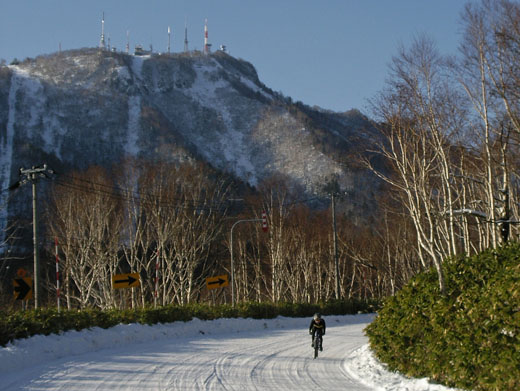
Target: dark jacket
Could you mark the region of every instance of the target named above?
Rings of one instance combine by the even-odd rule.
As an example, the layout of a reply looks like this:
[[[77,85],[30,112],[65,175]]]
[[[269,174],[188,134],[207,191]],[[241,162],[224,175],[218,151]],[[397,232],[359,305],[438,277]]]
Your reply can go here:
[[[312,319],[309,328],[309,333],[313,335],[317,332],[321,332],[321,336],[325,334],[326,326],[325,320],[321,318],[321,319],[316,320]]]

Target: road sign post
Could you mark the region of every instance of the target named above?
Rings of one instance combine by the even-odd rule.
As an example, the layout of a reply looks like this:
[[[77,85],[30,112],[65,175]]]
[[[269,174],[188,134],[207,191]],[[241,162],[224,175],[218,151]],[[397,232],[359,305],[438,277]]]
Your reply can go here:
[[[155,264],[155,272],[154,291],[154,305],[155,309],[157,307],[158,293],[159,270],[160,252],[159,249],[158,251],[157,249],[157,256]]]
[[[59,238],[55,237],[55,255],[56,275],[56,289],[57,305],[57,309],[59,313],[60,311],[60,287],[59,268],[59,264],[58,243],[58,239]]]

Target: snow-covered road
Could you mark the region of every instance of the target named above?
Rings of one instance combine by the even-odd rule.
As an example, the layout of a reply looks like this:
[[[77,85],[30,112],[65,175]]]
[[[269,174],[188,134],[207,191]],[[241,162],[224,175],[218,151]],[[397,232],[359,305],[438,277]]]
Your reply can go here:
[[[430,384],[425,380],[411,380],[386,371],[371,355],[362,329],[373,319],[373,315],[327,316],[327,333],[324,339],[324,351],[317,360],[313,359],[307,327],[310,319],[279,318],[271,320],[233,319],[222,319],[211,321],[194,320],[190,322],[154,326],[132,325],[120,325],[108,330],[97,329],[65,333],[59,336],[37,336],[0,348],[0,390],[137,390],[141,391],[152,390],[328,390],[402,390],[419,391],[448,390],[444,387]]]

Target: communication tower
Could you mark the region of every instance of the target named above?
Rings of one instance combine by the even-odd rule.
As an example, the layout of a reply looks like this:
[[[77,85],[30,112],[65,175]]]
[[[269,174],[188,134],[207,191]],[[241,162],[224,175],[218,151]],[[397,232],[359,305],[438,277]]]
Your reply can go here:
[[[168,28],[168,43],[167,50],[168,54],[170,54],[170,50],[171,36],[171,29],[169,25]]]
[[[184,52],[188,52],[188,36],[187,23],[187,19],[185,19],[185,24],[184,41]]]
[[[210,50],[211,44],[208,43],[208,31],[207,22],[207,18],[205,19],[204,34],[204,54],[209,54]]]
[[[100,41],[99,48],[104,50],[106,47],[105,42],[104,25],[104,13],[103,11],[102,20],[102,28]]]

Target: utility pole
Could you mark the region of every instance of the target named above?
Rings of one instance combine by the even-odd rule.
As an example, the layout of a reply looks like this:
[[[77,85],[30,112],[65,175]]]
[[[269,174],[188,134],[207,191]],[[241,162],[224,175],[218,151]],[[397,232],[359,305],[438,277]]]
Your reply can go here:
[[[19,173],[21,178],[18,185],[22,185],[30,181],[32,185],[32,196],[33,218],[33,238],[34,260],[34,274],[33,278],[34,284],[34,292],[35,308],[39,308],[40,294],[40,283],[39,279],[40,273],[38,237],[38,224],[37,201],[36,183],[39,178],[48,178],[49,174],[53,174],[53,170],[49,169],[45,163],[43,166],[35,167],[28,169],[20,168]]]

